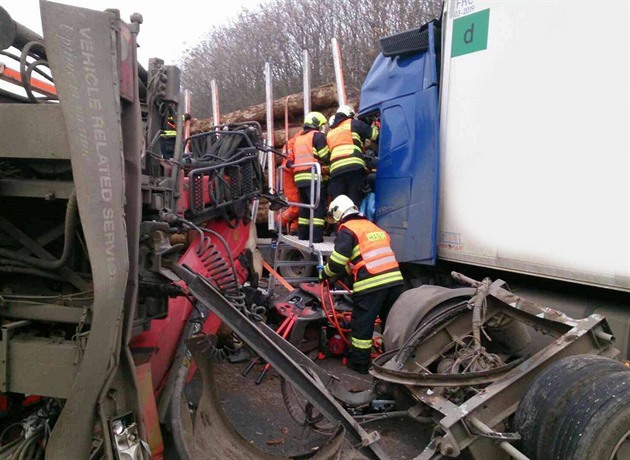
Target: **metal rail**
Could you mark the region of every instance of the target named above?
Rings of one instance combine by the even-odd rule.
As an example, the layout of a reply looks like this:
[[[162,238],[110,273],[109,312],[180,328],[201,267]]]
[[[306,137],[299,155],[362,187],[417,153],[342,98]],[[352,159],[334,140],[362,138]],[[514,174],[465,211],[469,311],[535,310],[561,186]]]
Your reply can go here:
[[[338,100],[339,106],[345,105],[347,101],[344,78],[341,53],[339,44],[336,38],[332,38],[331,42],[333,57],[335,74],[335,78],[338,96]]]

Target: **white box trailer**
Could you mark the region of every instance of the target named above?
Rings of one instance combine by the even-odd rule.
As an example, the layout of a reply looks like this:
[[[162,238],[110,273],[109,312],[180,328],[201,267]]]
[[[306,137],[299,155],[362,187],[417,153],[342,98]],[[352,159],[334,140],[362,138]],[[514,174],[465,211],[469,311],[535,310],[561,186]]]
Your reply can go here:
[[[565,1],[560,2],[455,0],[445,3],[443,22],[442,70],[440,96],[440,172],[438,254],[441,259],[548,277],[626,291],[630,290],[628,93],[629,39],[628,2],[611,1],[591,2]]]

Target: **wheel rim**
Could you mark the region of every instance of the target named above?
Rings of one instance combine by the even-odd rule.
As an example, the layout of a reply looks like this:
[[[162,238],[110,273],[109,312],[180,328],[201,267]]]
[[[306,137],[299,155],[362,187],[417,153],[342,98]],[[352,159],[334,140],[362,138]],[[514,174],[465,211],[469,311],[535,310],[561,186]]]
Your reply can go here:
[[[630,430],[624,434],[617,443],[610,456],[610,460],[622,460],[630,458]]]
[[[311,267],[308,265],[301,265],[297,264],[293,266],[283,266],[279,267],[279,271],[282,276],[288,278],[304,278],[310,275],[310,271]],[[305,262],[306,258],[304,254],[300,251],[295,249],[290,249],[283,254],[282,259],[297,263],[301,262]]]

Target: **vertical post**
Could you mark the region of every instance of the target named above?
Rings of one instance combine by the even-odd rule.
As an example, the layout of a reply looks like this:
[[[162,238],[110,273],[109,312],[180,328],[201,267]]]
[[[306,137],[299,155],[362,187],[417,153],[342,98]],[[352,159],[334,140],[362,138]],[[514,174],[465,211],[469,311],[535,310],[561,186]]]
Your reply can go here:
[[[212,107],[213,125],[221,125],[220,116],[220,109],[218,95],[218,89],[217,85],[216,80],[212,79],[211,82],[211,93]]]
[[[310,61],[309,57],[308,50],[304,49],[303,52],[303,94],[304,116],[311,111],[311,84],[310,65]]]
[[[187,115],[188,120],[185,121],[184,128],[184,138],[189,140],[190,134],[190,127],[191,121],[190,123],[191,99],[191,94],[189,90],[184,90],[184,114]],[[190,153],[190,142],[186,142],[184,149],[184,153]]]
[[[266,101],[266,113],[267,135],[267,143],[270,148],[273,148],[275,143],[274,134],[273,92],[273,85],[271,63],[265,63]],[[267,158],[267,162],[269,193],[271,194],[275,193],[275,156],[273,152],[269,152]],[[269,209],[268,218],[268,227],[271,231],[275,229],[274,212]]]
[[[336,38],[332,38],[331,43],[332,47],[335,75],[336,84],[338,96],[338,102],[340,106],[346,104],[346,97],[344,77],[343,73],[341,53],[340,48],[338,42]]]

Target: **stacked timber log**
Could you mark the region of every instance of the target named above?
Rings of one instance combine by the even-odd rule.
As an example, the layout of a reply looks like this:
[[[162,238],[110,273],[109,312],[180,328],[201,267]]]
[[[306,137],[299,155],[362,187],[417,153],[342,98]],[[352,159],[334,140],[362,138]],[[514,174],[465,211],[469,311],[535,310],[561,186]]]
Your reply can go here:
[[[298,93],[274,100],[273,104],[274,124],[274,146],[279,148],[286,142],[285,119],[285,113],[288,109],[289,123],[289,138],[296,134],[301,128],[304,112],[303,93]],[[322,112],[328,119],[338,108],[338,96],[335,84],[328,84],[320,87],[313,88],[311,92],[311,110]],[[262,103],[221,115],[221,123],[225,124],[241,122],[257,122],[261,124],[264,134],[266,130],[266,116],[265,103]],[[209,130],[215,123],[212,118],[193,120],[190,133],[195,134]],[[359,98],[354,98],[347,102],[357,107]]]
[[[292,94],[292,95],[274,100],[273,104],[274,126],[274,147],[280,150],[287,140],[287,133],[285,129],[285,118],[288,111],[289,126],[288,137],[293,137],[302,127],[304,112],[303,93]],[[329,84],[311,89],[311,110],[320,112],[328,119],[338,109],[338,95],[335,84]],[[244,122],[257,122],[261,124],[264,136],[266,139],[266,111],[265,102],[222,115],[220,122],[224,124]],[[205,119],[193,119],[191,126],[191,134],[196,134],[210,130],[216,124],[212,118]],[[256,218],[256,223],[267,223],[268,203],[261,199]],[[357,110],[359,101],[357,97],[348,100],[348,104],[353,105]],[[282,161],[281,157],[276,159],[277,165]]]

